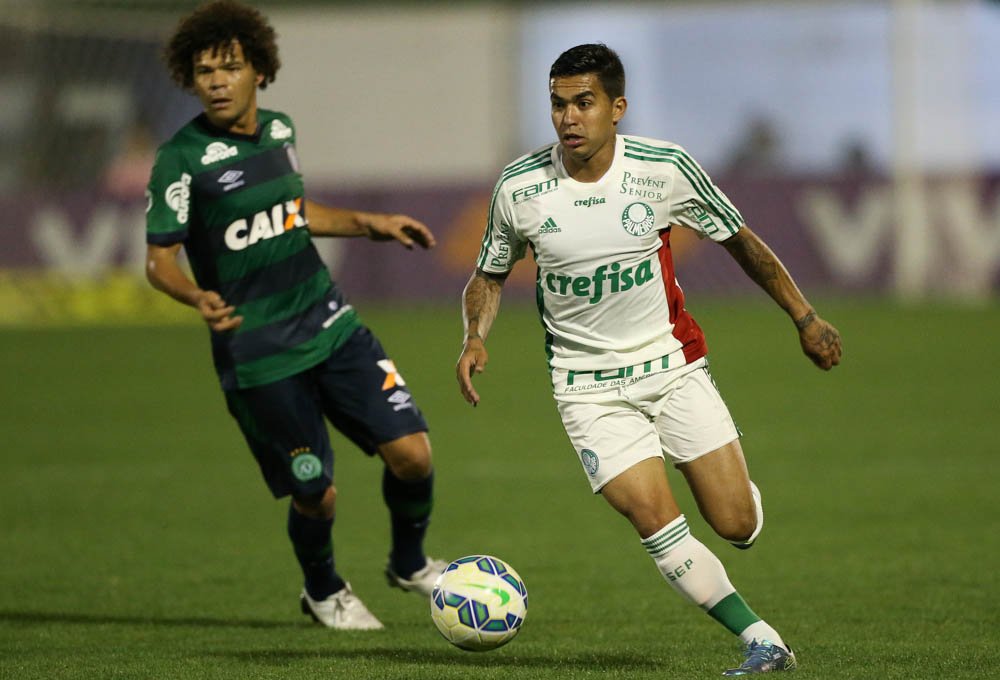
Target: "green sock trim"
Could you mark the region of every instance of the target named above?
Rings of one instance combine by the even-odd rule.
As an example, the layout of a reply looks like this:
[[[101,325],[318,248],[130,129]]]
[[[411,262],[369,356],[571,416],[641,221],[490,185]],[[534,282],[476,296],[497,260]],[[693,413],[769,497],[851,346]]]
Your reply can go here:
[[[742,597],[736,591],[724,598],[708,611],[709,615],[737,636],[749,626],[761,620],[749,607]]]

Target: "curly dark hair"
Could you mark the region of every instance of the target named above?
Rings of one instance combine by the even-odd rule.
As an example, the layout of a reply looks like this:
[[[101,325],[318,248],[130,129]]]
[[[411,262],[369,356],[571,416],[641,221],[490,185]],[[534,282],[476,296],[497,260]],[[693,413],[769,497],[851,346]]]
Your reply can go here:
[[[267,84],[274,81],[280,65],[275,31],[261,11],[232,0],[216,0],[201,6],[180,21],[174,33],[165,47],[164,56],[172,80],[184,89],[192,89],[194,81],[193,76],[194,57],[206,50],[229,50],[233,40],[237,40],[242,47],[245,56],[256,72],[264,76],[259,88],[265,89]]]
[[[624,68],[617,53],[603,44],[582,44],[569,49],[562,53],[552,65],[549,78],[588,74],[596,74],[609,98],[613,100],[625,94],[625,77]]]

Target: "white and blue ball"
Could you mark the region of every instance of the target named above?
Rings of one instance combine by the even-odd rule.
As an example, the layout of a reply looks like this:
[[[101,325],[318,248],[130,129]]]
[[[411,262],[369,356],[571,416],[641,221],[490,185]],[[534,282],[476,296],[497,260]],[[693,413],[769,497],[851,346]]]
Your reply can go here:
[[[504,645],[517,635],[526,616],[528,601],[524,582],[513,568],[498,558],[486,555],[473,555],[460,558],[450,563],[436,581],[430,600],[431,618],[444,638],[461,649],[472,651],[487,651]]]

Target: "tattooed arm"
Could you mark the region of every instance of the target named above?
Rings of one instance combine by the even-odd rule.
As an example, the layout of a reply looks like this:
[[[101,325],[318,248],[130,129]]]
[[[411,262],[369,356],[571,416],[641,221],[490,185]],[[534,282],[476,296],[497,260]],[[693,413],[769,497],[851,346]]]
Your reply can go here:
[[[469,281],[463,292],[463,317],[465,332],[463,349],[456,368],[457,377],[461,392],[466,401],[475,406],[479,403],[480,399],[471,382],[472,375],[483,372],[488,361],[488,354],[484,343],[499,309],[502,290],[506,275],[491,274],[477,269]]]
[[[801,292],[781,262],[764,242],[745,225],[733,236],[721,243],[752,280],[756,283],[790,315],[798,330],[803,351],[818,367],[827,370],[839,364],[842,352],[840,335],[832,325],[820,318]]]

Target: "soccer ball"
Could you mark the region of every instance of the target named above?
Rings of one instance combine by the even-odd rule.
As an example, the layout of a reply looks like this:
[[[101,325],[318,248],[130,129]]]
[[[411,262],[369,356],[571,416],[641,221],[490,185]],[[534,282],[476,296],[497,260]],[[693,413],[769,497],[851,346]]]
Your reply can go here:
[[[523,581],[514,569],[498,558],[486,555],[473,555],[460,558],[450,563],[438,578],[432,592],[430,605],[432,620],[444,638],[461,649],[472,651],[487,651],[504,645],[516,636],[525,618],[528,604],[527,592]]]

